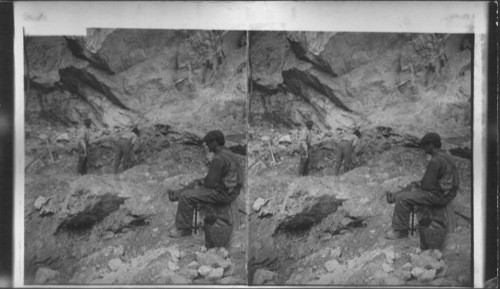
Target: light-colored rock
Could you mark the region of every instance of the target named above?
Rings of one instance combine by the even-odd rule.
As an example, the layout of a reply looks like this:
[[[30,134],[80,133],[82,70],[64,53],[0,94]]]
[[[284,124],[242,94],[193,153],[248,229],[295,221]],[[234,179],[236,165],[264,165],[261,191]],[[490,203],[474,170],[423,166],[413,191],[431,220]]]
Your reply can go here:
[[[172,261],[177,262],[179,260],[180,256],[180,252],[176,245],[167,248],[167,250],[170,254]]]
[[[194,278],[198,277],[198,271],[197,269],[183,268],[179,271],[179,275],[180,274],[192,280],[192,279],[196,279]]]
[[[425,282],[429,281],[434,280],[434,279],[436,275],[436,270],[432,269],[430,270],[425,270],[421,276],[419,277],[418,278],[419,281]]]
[[[204,277],[208,276],[212,270],[212,267],[204,265],[203,265],[198,268],[198,270],[199,274]]]
[[[412,276],[411,272],[407,270],[397,269],[392,273],[396,276],[396,277],[404,281],[406,281],[412,278]]]
[[[393,271],[394,269],[387,263],[383,263],[382,266],[382,268],[384,272],[388,272],[388,273]]]
[[[180,285],[191,284],[192,281],[191,280],[187,278],[182,275],[177,275],[177,274],[170,277],[170,282],[172,282],[172,284]]]
[[[422,276],[425,271],[425,269],[418,267],[416,267],[411,270],[412,277],[413,276],[418,279],[419,278]]]
[[[266,142],[266,143],[270,141],[272,139],[270,138],[272,137],[265,135],[261,137],[261,141]]]
[[[187,268],[192,269],[198,269],[200,266],[198,262],[197,261],[193,261],[187,265]]]
[[[440,261],[442,258],[443,254],[440,250],[436,249],[433,249],[431,253],[431,257],[432,257],[437,260]]]
[[[274,278],[275,274],[274,272],[268,270],[262,269],[257,269],[254,275],[253,280],[253,285],[260,285],[264,284],[269,281],[270,281]]]
[[[58,279],[59,274],[58,272],[47,268],[39,268],[36,273],[35,278],[35,284],[42,284],[47,283],[56,279],[57,277]]]
[[[47,199],[45,197],[41,196],[40,196],[35,200],[34,205],[34,207],[38,210],[40,210],[43,205],[47,202]]]
[[[56,138],[56,142],[69,142],[70,140],[68,133],[64,133],[60,135]]]
[[[167,266],[171,271],[175,271],[179,270],[179,266],[174,262],[172,261],[168,261]]]
[[[217,254],[223,258],[227,258],[229,256],[229,252],[226,248],[222,247],[221,247],[217,249]]]
[[[224,273],[224,269],[222,268],[213,268],[210,273],[206,277],[207,280],[213,281],[218,280],[222,278]]]
[[[213,250],[216,248],[211,249],[205,253],[195,252],[196,260],[200,265],[204,265],[212,267],[221,267],[221,265],[226,264],[225,260],[222,256],[218,254],[216,250]]]
[[[441,270],[444,266],[444,262],[440,262],[435,259],[429,255],[424,253],[420,255],[412,254],[410,254],[411,262],[414,266],[419,267],[426,269],[430,269]]]
[[[254,203],[252,207],[256,212],[260,211],[261,207],[265,205],[269,200],[269,199],[258,198]]]
[[[333,258],[337,259],[341,256],[342,252],[340,248],[338,247],[334,249],[332,249],[330,254]]]
[[[405,263],[401,268],[404,270],[410,271],[415,267],[409,262],[407,263]]]
[[[290,144],[292,143],[291,136],[289,135],[285,135],[280,138],[279,137],[278,143],[281,144]]]
[[[339,268],[340,263],[335,259],[331,259],[325,263],[325,268],[326,268],[328,272],[332,272]]]
[[[108,265],[111,270],[111,271],[115,271],[119,269],[123,264],[122,260],[119,258],[113,258],[115,259],[111,259],[108,263]]]
[[[383,279],[383,283],[386,285],[391,286],[395,286],[404,285],[405,283],[404,281],[396,277],[392,276],[388,276],[384,278]]]

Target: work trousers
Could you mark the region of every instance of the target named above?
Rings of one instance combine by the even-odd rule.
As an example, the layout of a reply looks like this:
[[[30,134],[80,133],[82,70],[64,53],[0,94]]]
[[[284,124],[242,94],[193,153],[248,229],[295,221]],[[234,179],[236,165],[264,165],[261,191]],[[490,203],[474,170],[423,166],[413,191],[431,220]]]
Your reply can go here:
[[[300,157],[299,166],[299,176],[307,176],[309,173],[309,157],[307,156],[302,156]]]
[[[176,214],[175,225],[178,229],[187,229],[192,227],[194,210],[196,204],[203,204],[226,205],[231,203],[238,195],[238,194],[221,193],[214,190],[201,187],[190,189],[183,191],[180,195],[178,206]]]
[[[439,207],[446,206],[456,195],[456,190],[452,190],[446,195],[439,192],[432,192],[419,189],[411,191],[404,191],[398,194],[396,197],[395,207],[393,215],[392,224],[394,230],[408,230],[411,211],[414,206],[427,206],[432,207],[441,206]]]
[[[83,175],[87,174],[88,159],[89,157],[90,149],[89,144],[86,144],[87,152],[87,154],[85,154],[83,149],[80,144],[79,146],[78,144],[78,153],[77,170],[77,174],[79,175]]]
[[[132,167],[132,145],[130,140],[128,139],[120,138],[116,143],[116,148],[114,166],[114,172],[116,175],[122,159],[123,157],[123,171],[127,170],[128,168]]]
[[[341,165],[344,164],[344,173],[352,169],[353,165],[351,159],[353,148],[353,147],[351,142],[342,140],[337,146],[337,153],[335,166],[334,171],[335,175],[339,175]]]

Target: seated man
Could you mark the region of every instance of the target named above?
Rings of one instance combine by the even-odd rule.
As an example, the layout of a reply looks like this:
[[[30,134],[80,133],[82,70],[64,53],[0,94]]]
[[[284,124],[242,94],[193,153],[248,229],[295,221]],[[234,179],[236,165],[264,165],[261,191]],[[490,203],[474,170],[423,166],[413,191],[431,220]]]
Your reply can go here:
[[[203,181],[202,186],[191,188],[192,186],[180,193],[174,228],[170,229],[169,234],[172,238],[177,238],[191,235],[191,231],[195,204],[203,203],[221,205],[230,204],[238,196],[243,185],[243,171],[237,157],[229,150],[224,146],[225,142],[224,135],[220,130],[209,131],[203,139],[203,143],[207,146],[209,151],[215,153],[206,176]]]
[[[387,196],[390,203],[391,199],[395,198],[395,206],[392,223],[392,228],[386,232],[386,238],[391,239],[395,239],[408,237],[409,221],[412,206],[445,206],[456,197],[459,186],[459,178],[457,169],[454,161],[452,157],[441,149],[441,140],[439,135],[435,133],[427,133],[421,140],[420,147],[428,154],[432,157],[428,164],[425,174],[420,182],[412,183],[416,190],[404,190],[399,192],[394,196]]]

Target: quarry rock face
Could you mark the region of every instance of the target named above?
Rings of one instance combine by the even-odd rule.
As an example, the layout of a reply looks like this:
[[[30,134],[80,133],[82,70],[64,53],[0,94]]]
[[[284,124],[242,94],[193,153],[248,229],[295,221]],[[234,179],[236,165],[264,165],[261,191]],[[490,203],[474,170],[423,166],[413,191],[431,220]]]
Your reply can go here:
[[[26,46],[26,66],[27,96],[26,109],[29,117],[42,116],[67,125],[81,123],[84,117],[89,116],[94,124],[102,128],[124,127],[140,123],[166,122],[178,119],[175,114],[182,116],[183,110],[173,109],[170,104],[174,102],[178,108],[180,102],[185,102],[185,106],[198,111],[198,121],[202,122],[225,110],[225,117],[233,117],[245,109],[246,88],[244,84],[245,49],[241,42],[242,32],[121,29],[89,29],[86,37],[29,37]],[[243,121],[244,112],[238,119]]]
[[[255,120],[274,120],[286,126],[293,127],[311,118],[322,131],[339,128],[372,128],[376,126],[393,126],[397,123],[400,130],[415,134],[432,128],[443,135],[451,135],[457,132],[466,133],[461,127],[470,125],[471,120],[469,115],[471,95],[470,84],[470,51],[462,49],[462,43],[467,37],[463,35],[431,35],[375,33],[252,32],[250,49],[253,73],[253,107]],[[415,118],[422,124],[417,127],[414,123]]]

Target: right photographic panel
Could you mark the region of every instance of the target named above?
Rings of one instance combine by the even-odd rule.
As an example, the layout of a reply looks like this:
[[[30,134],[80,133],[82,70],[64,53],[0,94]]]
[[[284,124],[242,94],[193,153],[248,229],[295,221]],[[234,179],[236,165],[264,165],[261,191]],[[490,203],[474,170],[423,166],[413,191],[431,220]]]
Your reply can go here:
[[[453,34],[250,31],[248,41],[249,50],[248,147],[248,214],[249,228],[248,271],[249,285],[335,285],[472,286],[472,105],[473,99],[472,78],[474,34]]]

